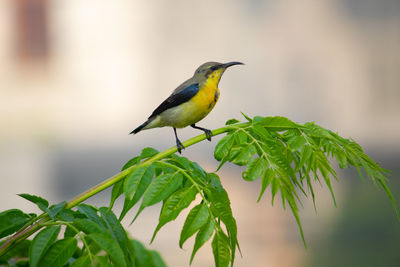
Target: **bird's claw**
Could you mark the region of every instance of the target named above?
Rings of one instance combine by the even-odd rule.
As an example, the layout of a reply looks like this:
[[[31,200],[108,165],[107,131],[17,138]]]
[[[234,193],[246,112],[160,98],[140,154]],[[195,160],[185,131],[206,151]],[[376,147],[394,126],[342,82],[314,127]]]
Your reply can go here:
[[[179,152],[180,155],[183,148],[184,150],[185,148],[182,143],[181,143],[178,139],[176,143],[177,147],[177,151]]]
[[[207,140],[211,141],[212,133],[212,131],[208,129],[206,129],[204,130]]]

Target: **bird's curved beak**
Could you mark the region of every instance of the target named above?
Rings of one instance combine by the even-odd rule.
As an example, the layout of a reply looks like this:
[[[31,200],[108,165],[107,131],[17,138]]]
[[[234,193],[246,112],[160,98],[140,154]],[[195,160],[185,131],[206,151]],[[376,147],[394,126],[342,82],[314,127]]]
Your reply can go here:
[[[230,62],[222,64],[222,67],[225,69],[234,65],[244,65],[244,63],[233,61],[234,62]]]

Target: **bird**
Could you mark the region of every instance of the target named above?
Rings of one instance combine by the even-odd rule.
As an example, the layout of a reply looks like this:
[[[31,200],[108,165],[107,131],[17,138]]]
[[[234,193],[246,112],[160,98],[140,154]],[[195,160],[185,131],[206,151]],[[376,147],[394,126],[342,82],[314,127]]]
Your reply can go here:
[[[244,65],[240,62],[235,61],[227,63],[209,62],[203,64],[197,68],[193,76],[184,82],[173,91],[171,95],[158,106],[152,113],[145,122],[132,131],[130,134],[136,134],[141,131],[154,128],[167,126],[172,127],[174,131],[177,150],[180,153],[185,148],[179,139],[177,133],[177,128],[183,128],[189,126],[196,129],[201,130],[205,133],[207,139],[211,141],[212,132],[208,129],[197,126],[196,123],[205,118],[214,107],[219,98],[220,93],[218,85],[222,75],[228,67],[236,65]]]

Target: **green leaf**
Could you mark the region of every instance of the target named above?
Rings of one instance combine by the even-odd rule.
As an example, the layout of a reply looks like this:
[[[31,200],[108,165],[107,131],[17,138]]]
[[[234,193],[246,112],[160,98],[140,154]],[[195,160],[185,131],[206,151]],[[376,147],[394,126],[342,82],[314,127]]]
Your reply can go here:
[[[248,146],[248,136],[245,131],[240,130],[240,131],[235,132],[233,135],[235,142],[235,144],[240,145]]]
[[[336,160],[339,164],[340,168],[344,169],[348,167],[347,159],[346,154],[342,149],[343,148],[338,148],[335,152],[335,158]]]
[[[272,206],[274,202],[274,198],[277,192],[279,191],[280,187],[280,179],[276,177],[273,180],[272,178],[271,188],[272,198],[271,202]]]
[[[290,162],[292,161],[287,158],[287,153],[291,153],[286,149],[284,148],[281,142],[278,142],[274,144],[269,144],[266,148],[265,153],[269,154],[268,162],[274,170],[281,178],[283,183],[287,179],[286,183],[290,185],[292,183],[297,186],[300,190],[304,191],[296,176],[294,171],[291,166]]]
[[[12,262],[15,262],[15,259],[29,259],[29,248],[31,244],[31,240],[23,240],[22,242],[11,248],[4,255],[0,256],[0,266],[11,266],[6,264],[8,264]],[[0,240],[0,244],[3,244],[4,240],[2,240],[1,242]],[[27,267],[29,263],[25,261]]]
[[[230,260],[231,258],[229,246],[229,240],[227,236],[221,231],[217,231],[214,236],[212,243],[212,248],[214,256],[215,264],[216,267],[225,267],[229,266]]]
[[[154,175],[154,168],[152,165],[148,166],[138,167],[129,174],[125,180],[124,189],[125,194],[127,198],[130,198],[133,193],[135,193],[141,183],[147,183],[147,182],[152,180]]]
[[[42,211],[47,212],[47,208],[49,205],[48,201],[41,197],[24,193],[23,194],[19,194],[17,195],[37,205]]]
[[[250,122],[252,122],[252,119],[248,116],[242,112],[240,113],[244,116],[242,117],[246,117],[244,118]]]
[[[147,147],[143,149],[140,156],[142,159],[149,158],[154,156],[159,153],[159,151],[155,149],[150,147]]]
[[[103,221],[100,217],[97,212],[97,209],[92,206],[85,204],[79,204],[77,207],[78,211],[85,215],[87,217],[92,221],[99,225],[100,226],[105,230],[106,230],[106,227]]]
[[[256,148],[252,145],[248,145],[246,146],[241,148],[239,152],[235,158],[233,159],[233,163],[240,166],[246,165],[256,153],[257,152]]]
[[[60,231],[60,226],[53,226],[51,227],[45,228],[45,229],[41,231],[35,236],[29,249],[29,263],[31,267],[33,267],[37,266],[40,260],[57,238],[58,235]]]
[[[84,216],[78,212],[73,211],[69,209],[61,209],[57,215],[57,219],[58,218],[64,221],[71,222],[76,218],[78,218]]]
[[[321,151],[316,151],[313,156],[314,156],[315,160],[315,166],[316,167],[312,168],[314,172],[314,175],[317,176],[316,172],[318,168],[324,179],[331,193],[331,196],[333,200],[335,206],[337,206],[336,200],[335,198],[333,189],[331,185],[330,176],[329,174],[332,173],[335,177],[336,175],[333,169],[332,169],[328,160],[325,156]]]
[[[220,161],[226,157],[227,157],[230,150],[233,145],[234,142],[233,135],[227,134],[229,135],[224,136],[218,143],[214,151],[214,156],[217,161]]]
[[[171,154],[171,158],[166,161],[167,162],[174,165],[187,170],[191,169],[191,164],[190,160],[184,157],[178,156],[173,154],[172,156]],[[166,166],[163,166],[161,163],[161,166],[164,170]]]
[[[152,256],[148,251],[143,245],[142,243],[136,240],[131,240],[131,241],[133,244],[134,249],[135,253],[135,264],[137,267],[152,266],[151,264],[152,260]]]
[[[295,200],[293,193],[284,188],[281,188],[282,199],[286,199],[291,209],[297,223],[302,240],[305,247],[307,248],[307,244],[306,243],[304,234],[300,219],[298,212],[298,208],[296,203]]]
[[[229,125],[234,124],[240,122],[236,119],[228,119],[230,120],[226,121],[225,125]]]
[[[143,195],[143,199],[140,207],[135,217],[132,222],[135,221],[138,216],[144,208],[155,204],[165,199],[169,196],[175,191],[182,185],[183,177],[178,171],[174,173],[169,173],[162,175],[158,176],[149,186],[146,190]]]
[[[313,154],[313,150],[312,146],[308,145],[304,145],[301,150],[300,156],[300,160],[299,162],[296,166],[295,171],[297,172],[303,167],[304,167],[306,163],[308,163],[310,159],[312,154]],[[308,169],[307,171],[307,173],[309,169],[310,168],[305,168]]]
[[[271,134],[263,127],[259,125],[253,125],[253,126],[250,130],[256,134],[257,135],[257,139],[259,139],[263,141],[268,141],[270,142],[275,140],[271,140],[272,138]]]
[[[233,162],[233,161],[239,154],[243,146],[239,146],[241,145],[237,146],[233,146],[231,149],[227,158],[223,159],[223,161],[226,160],[232,162]],[[222,162],[221,163],[222,165]]]
[[[12,234],[17,231],[30,220],[30,216],[17,209],[9,209],[11,210],[7,210],[0,213],[0,238],[2,238],[11,234]]]
[[[99,210],[103,219],[107,225],[108,231],[111,234],[115,241],[117,241],[119,245],[123,251],[125,256],[125,259],[128,265],[132,265],[134,261],[134,256],[128,248],[128,238],[126,233],[124,229],[112,211],[105,207],[101,207]]]
[[[309,174],[307,174],[305,175],[306,179],[307,185],[311,194],[313,202],[314,208],[316,211],[315,195],[314,190],[312,186],[311,178]]]
[[[265,117],[261,120],[257,120],[256,125],[261,125],[261,126],[276,130],[277,131],[288,129],[298,128],[301,127],[301,126],[286,118],[284,117],[276,116],[274,117]]]
[[[215,227],[214,221],[210,218],[209,218],[207,223],[200,229],[196,236],[195,242],[191,256],[190,260],[190,264],[191,264],[193,260],[196,253],[197,253],[198,249],[200,249],[202,245],[210,239],[214,231]]]
[[[260,201],[266,189],[271,183],[275,176],[275,175],[274,171],[271,168],[267,168],[264,172],[262,177],[261,180],[261,190],[258,198],[257,201],[258,202]]]
[[[70,237],[75,237],[77,234],[77,232],[75,231],[76,230],[68,226],[66,226],[63,237],[65,238]]]
[[[111,199],[110,202],[109,209],[113,209],[112,208],[114,205],[117,198],[124,193],[124,184],[125,180],[122,180],[118,182],[112,187]]]
[[[254,124],[259,122],[265,117],[259,116],[254,116],[253,118],[253,122]]]
[[[206,181],[207,179],[207,172],[204,171],[199,164],[195,162],[191,162],[190,167],[190,173],[193,179],[194,178],[198,178],[198,179],[202,178],[202,181]]]
[[[208,207],[203,203],[196,205],[189,213],[186,219],[180,235],[179,247],[180,245],[181,249],[184,243],[184,242],[194,234],[201,228],[202,228],[204,224],[206,224],[210,215],[208,209]]]
[[[154,232],[151,242],[153,241],[157,233],[161,228],[163,226],[170,221],[175,220],[181,211],[189,206],[190,203],[194,200],[196,195],[198,192],[195,186],[193,184],[192,186],[179,189],[167,198],[163,205],[160,215],[158,224]]]
[[[65,207],[67,203],[65,202],[67,201],[64,201],[56,205],[51,206],[49,209],[48,213],[51,219],[56,219],[56,217]]]
[[[219,177],[215,174],[210,174],[210,182],[211,186],[209,186],[205,189],[210,200],[212,213],[225,224],[229,236],[231,251],[231,259],[232,263],[233,263],[237,246],[240,252],[240,249],[237,238],[237,228],[236,221],[233,217],[229,198],[227,193],[220,182]]]
[[[142,158],[139,156],[137,156],[131,159],[122,167],[121,171],[124,171],[126,169],[130,168],[130,167],[135,165],[139,163]]]
[[[378,175],[377,177],[378,181],[385,192],[389,198],[391,202],[396,214],[399,221],[400,221],[400,213],[393,195],[391,192],[391,191],[385,181]]]
[[[102,218],[105,223],[106,223],[108,231],[119,244],[120,244],[121,248],[124,248],[126,246],[127,238],[126,234],[124,229],[112,211],[105,207],[101,207],[99,210]]]
[[[97,233],[92,233],[87,236],[91,239],[101,248],[108,254],[115,266],[123,267],[126,266],[125,257],[124,259],[124,254],[121,248],[118,244],[110,235]]]
[[[120,222],[122,220],[127,213],[140,199],[148,187],[151,183],[154,175],[146,174],[140,180],[135,190],[135,192],[132,198],[133,199],[125,198],[123,209],[119,218]],[[156,172],[157,167],[156,169],[155,165],[157,164],[153,164],[148,167],[152,166],[150,170],[147,171],[151,172]]]
[[[205,182],[206,180],[207,175],[205,171],[195,162],[193,162],[184,157],[180,157],[175,155],[171,155],[172,159],[165,162],[175,165],[181,169],[185,170],[185,172],[191,176],[193,180],[197,181],[200,183]],[[177,168],[171,168],[167,168],[170,169],[170,172],[175,172]],[[165,171],[165,167],[164,165],[164,169]]]
[[[74,225],[80,230],[86,233],[86,234],[95,233],[102,233],[106,234],[106,229],[102,226],[95,222],[89,219],[78,219],[74,221]]]
[[[183,178],[181,173],[175,171],[174,175],[169,173],[158,177],[152,182],[144,193],[143,198],[142,207],[147,207],[155,204],[165,199],[174,192],[178,188],[182,185]]]
[[[97,262],[96,267],[113,267],[110,262],[109,259],[109,257],[105,256],[96,256],[95,259]]]
[[[85,255],[80,257],[71,264],[70,267],[85,267],[93,265],[91,264],[89,256]]]
[[[164,261],[161,256],[158,252],[153,250],[150,250],[148,251],[151,257],[151,261],[152,261],[154,267],[167,267],[166,263]]]
[[[48,250],[41,260],[38,266],[43,267],[62,267],[71,257],[75,251],[77,247],[77,240],[74,238],[64,238],[66,239],[59,240],[54,243]]]
[[[332,132],[319,126],[314,123],[310,122],[304,124],[304,129],[303,127],[304,132],[311,136],[322,138],[331,139],[333,138]]]
[[[248,181],[253,181],[259,178],[267,167],[267,163],[264,158],[260,157],[256,157],[256,158],[251,159],[249,163],[247,165],[246,171],[242,173],[243,180],[244,179]]]
[[[138,202],[139,198],[132,198],[134,199],[125,198],[123,208],[119,217],[119,221],[122,221],[125,216],[134,205]]]
[[[307,141],[303,136],[294,136],[288,140],[287,143],[290,147],[292,151],[296,151],[300,149],[304,146]]]
[[[146,249],[142,243],[136,240],[131,240],[130,242],[132,245],[135,252],[135,261],[134,263],[136,267],[166,267],[165,263],[158,252],[151,250]]]

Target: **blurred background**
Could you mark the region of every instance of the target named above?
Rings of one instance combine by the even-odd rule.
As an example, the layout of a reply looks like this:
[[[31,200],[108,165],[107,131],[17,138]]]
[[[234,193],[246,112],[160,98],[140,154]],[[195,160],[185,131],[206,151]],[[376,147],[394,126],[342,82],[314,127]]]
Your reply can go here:
[[[213,112],[198,125],[212,129],[219,127],[229,118],[241,118],[240,111],[252,116],[282,115],[298,122],[313,121],[346,137],[352,137],[364,147],[367,153],[384,167],[392,171],[390,185],[400,206],[400,87],[400,2],[396,0],[332,0],[274,1],[252,0],[219,1],[71,0],[1,0],[0,5],[0,210],[15,208],[38,212],[34,206],[15,195],[24,192],[43,196],[53,203],[69,199],[117,172],[126,161],[148,146],[163,150],[175,144],[171,128],[153,129],[131,137],[128,133],[144,121],[158,104],[162,101],[201,64],[208,61],[241,61],[247,65],[230,68],[220,82],[221,97]],[[317,191],[317,213],[307,198],[300,212],[309,248],[305,249],[290,211],[284,211],[278,200],[272,208],[270,193],[257,205],[258,183],[242,182],[239,168],[226,165],[219,174],[230,196],[239,231],[238,235],[243,257],[237,256],[236,266],[400,266],[400,225],[385,194],[374,187],[371,182],[361,180],[355,170],[339,171],[340,180],[334,183],[338,207],[334,206],[324,185]],[[161,230],[151,248],[159,250],[170,266],[188,266],[193,242],[188,242],[182,251],[177,245],[184,215]],[[130,229],[132,236],[147,244],[156,225],[160,206],[146,209]],[[208,171],[216,170],[217,163],[213,158],[213,149],[220,137],[211,142],[203,142],[184,150],[183,155],[199,163]],[[213,266],[210,244],[206,244],[197,255],[192,266]],[[108,205],[109,191],[87,202]],[[195,129],[179,130],[181,141],[200,133]]]

